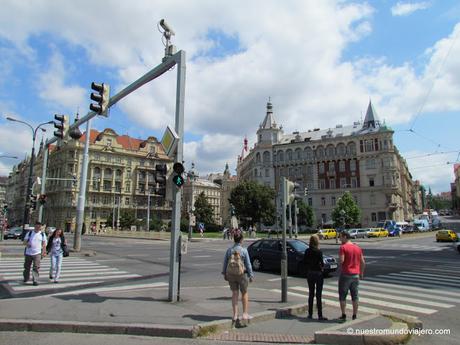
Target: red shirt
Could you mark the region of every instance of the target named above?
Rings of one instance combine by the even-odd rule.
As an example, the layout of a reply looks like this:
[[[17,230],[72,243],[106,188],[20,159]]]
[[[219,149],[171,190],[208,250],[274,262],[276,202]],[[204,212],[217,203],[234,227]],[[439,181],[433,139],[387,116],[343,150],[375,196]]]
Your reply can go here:
[[[361,248],[357,245],[350,242],[348,242],[340,246],[339,252],[339,256],[344,255],[344,261],[341,267],[341,273],[348,275],[355,275],[360,274],[361,260],[362,256],[362,252]]]

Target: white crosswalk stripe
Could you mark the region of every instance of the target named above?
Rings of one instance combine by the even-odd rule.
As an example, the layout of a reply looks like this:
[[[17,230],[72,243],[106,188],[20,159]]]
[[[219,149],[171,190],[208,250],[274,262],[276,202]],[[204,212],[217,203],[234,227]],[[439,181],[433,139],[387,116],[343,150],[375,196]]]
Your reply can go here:
[[[58,285],[48,279],[50,264],[50,259],[46,258],[41,261],[40,272],[39,286],[33,286],[30,280],[27,284],[22,283],[23,277],[23,268],[24,258],[9,258],[0,260],[0,276],[5,284],[6,282],[12,290],[18,292],[27,292],[45,289],[60,289],[73,287],[77,287],[82,285],[102,283],[110,280],[119,279],[126,279],[140,277],[140,275],[131,273],[112,267],[89,261],[83,258],[75,257],[70,257],[63,260],[60,279]]]
[[[449,276],[428,271],[405,271],[398,273],[391,273],[374,277],[370,277],[360,281],[359,290],[359,309],[363,312],[375,313],[383,311],[394,311],[415,316],[420,315],[428,315],[433,314],[443,309],[458,307],[460,304],[460,275],[454,275]],[[337,281],[333,282],[325,282],[323,289],[323,301],[328,305],[336,307],[340,307],[338,299],[338,290]],[[293,286],[288,289],[289,294],[300,297],[301,296],[308,297],[308,286]],[[350,297],[348,296],[347,308],[351,308]]]
[[[442,251],[450,247],[435,245],[419,245],[415,244],[395,243],[382,243],[378,246],[380,250],[381,249],[386,249],[403,250],[401,249],[412,251],[431,251],[433,252]]]

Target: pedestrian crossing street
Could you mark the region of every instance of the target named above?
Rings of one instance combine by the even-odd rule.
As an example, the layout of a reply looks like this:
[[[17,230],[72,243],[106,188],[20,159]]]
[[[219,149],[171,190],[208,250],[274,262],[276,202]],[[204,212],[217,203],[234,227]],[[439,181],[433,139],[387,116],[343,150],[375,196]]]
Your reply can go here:
[[[359,311],[367,313],[378,313],[383,311],[392,312],[397,312],[413,316],[430,315],[442,310],[460,306],[460,272],[455,264],[433,267],[421,268],[416,271],[404,271],[397,273],[392,273],[365,278],[365,280],[360,281],[359,290]],[[323,302],[327,305],[339,308],[337,281],[325,282],[323,289]],[[288,288],[288,294],[299,297],[308,297],[308,286],[293,286]],[[347,300],[347,308],[351,309],[351,302],[349,294]]]
[[[131,273],[92,261],[77,257],[68,257],[63,260],[61,271],[61,276],[57,285],[49,279],[50,259],[46,258],[41,261],[39,286],[32,286],[32,272],[28,283],[23,284],[23,270],[24,258],[3,258],[0,262],[0,275],[2,282],[8,284],[11,290],[20,293],[45,289],[59,289],[75,287],[91,284],[96,284],[117,279],[124,279],[140,277],[140,275]]]

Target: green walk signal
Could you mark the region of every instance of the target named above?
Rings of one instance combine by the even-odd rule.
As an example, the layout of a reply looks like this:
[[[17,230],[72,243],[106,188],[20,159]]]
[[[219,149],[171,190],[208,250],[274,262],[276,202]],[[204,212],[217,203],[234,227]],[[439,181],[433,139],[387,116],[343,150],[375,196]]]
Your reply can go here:
[[[182,186],[184,183],[185,182],[183,177],[180,175],[175,175],[172,180],[173,184],[179,188],[182,187]]]

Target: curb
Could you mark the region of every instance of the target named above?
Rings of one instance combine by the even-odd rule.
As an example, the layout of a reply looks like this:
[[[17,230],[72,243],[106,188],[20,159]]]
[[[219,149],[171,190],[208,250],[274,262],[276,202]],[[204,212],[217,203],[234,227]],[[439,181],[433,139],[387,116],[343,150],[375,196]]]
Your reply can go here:
[[[398,313],[383,313],[375,315],[370,315],[358,320],[347,323],[347,331],[339,330],[345,327],[342,325],[334,326],[321,331],[315,332],[314,337],[315,343],[327,344],[360,345],[369,345],[373,344],[378,345],[389,345],[405,343],[410,339],[411,335],[410,331],[414,329],[423,329],[423,324],[418,318]],[[393,334],[356,334],[353,325],[361,323],[363,321],[368,321],[376,318],[380,316],[384,316],[391,320],[391,325],[388,330]]]

